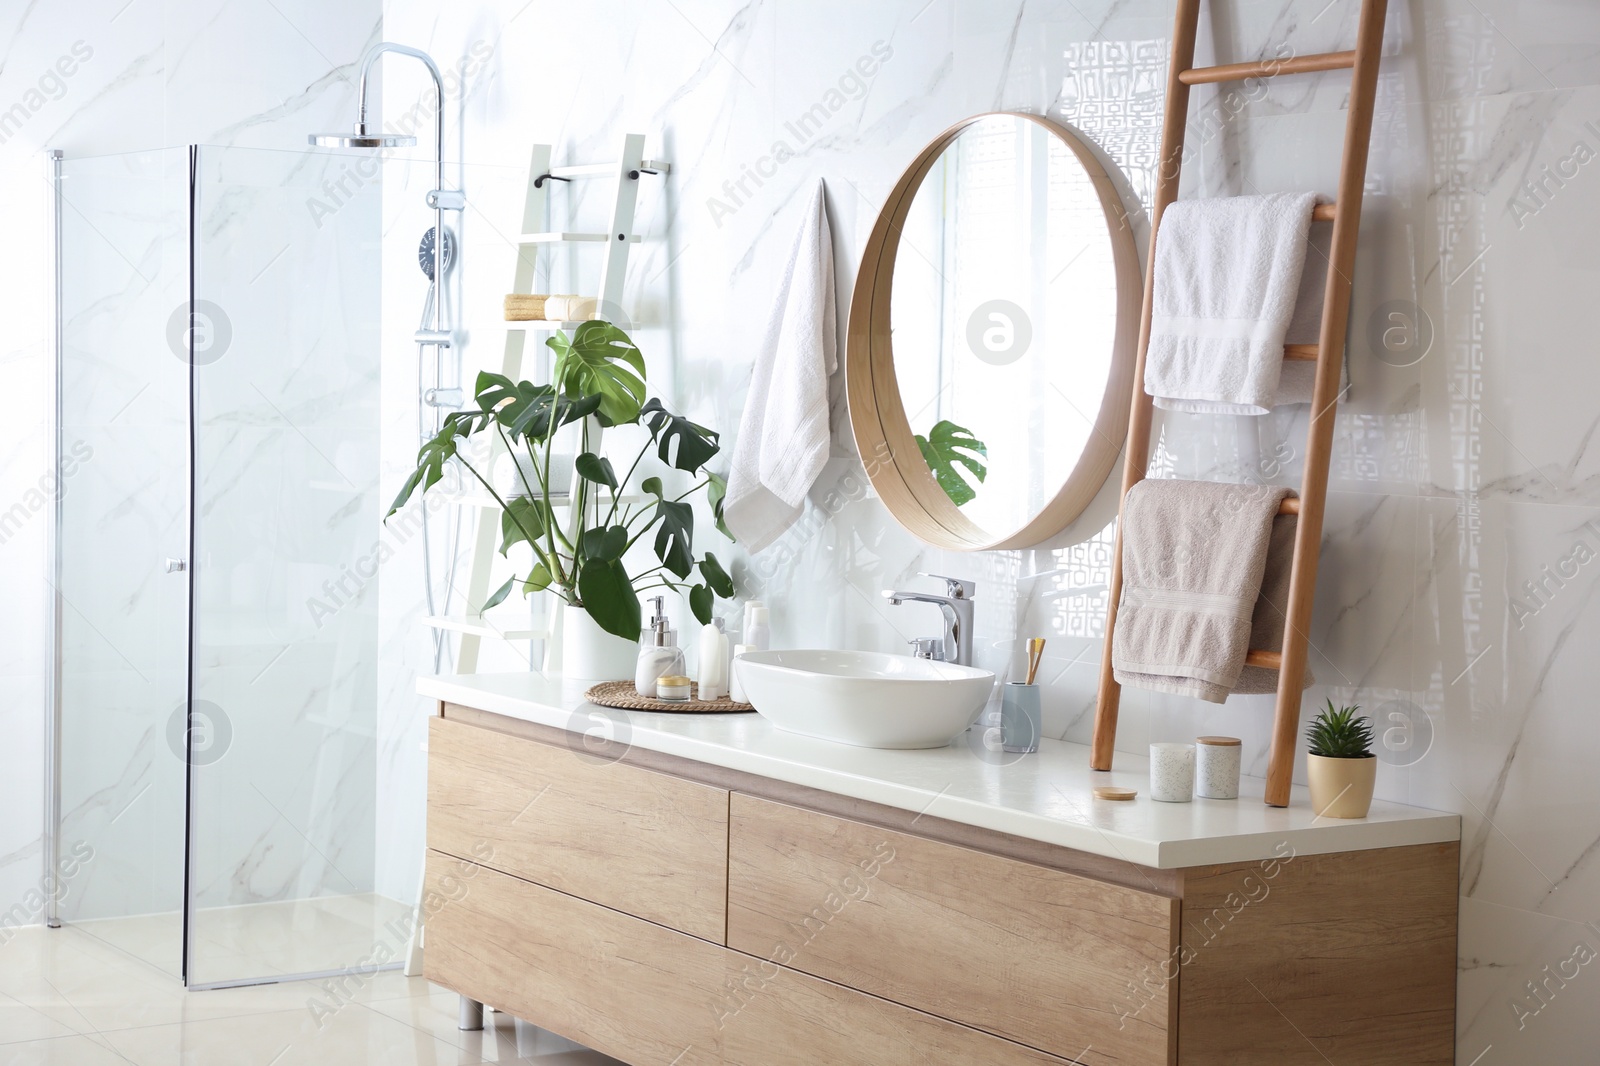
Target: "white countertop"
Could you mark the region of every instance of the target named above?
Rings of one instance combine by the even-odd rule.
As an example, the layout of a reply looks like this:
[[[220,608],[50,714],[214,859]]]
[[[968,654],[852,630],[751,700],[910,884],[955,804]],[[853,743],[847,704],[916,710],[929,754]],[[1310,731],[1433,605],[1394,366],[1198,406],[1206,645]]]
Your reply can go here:
[[[946,748],[907,751],[860,748],[783,732],[756,714],[670,714],[597,708],[582,699],[587,684],[525,673],[424,677],[417,684],[422,695],[548,726],[592,732],[604,727],[617,739],[645,749],[1156,868],[1174,868],[1270,858],[1284,841],[1298,854],[1327,853],[1459,840],[1459,815],[1375,800],[1367,819],[1348,821],[1314,817],[1305,788],[1296,786],[1289,808],[1271,808],[1262,803],[1264,781],[1245,777],[1239,800],[1170,804],[1149,800],[1148,759],[1119,751],[1112,773],[1091,771],[1087,746],[1046,739],[1034,755],[979,757],[962,737]],[[1110,783],[1139,790],[1135,801],[1094,800],[1092,788]],[[595,714],[612,719],[608,727]]]

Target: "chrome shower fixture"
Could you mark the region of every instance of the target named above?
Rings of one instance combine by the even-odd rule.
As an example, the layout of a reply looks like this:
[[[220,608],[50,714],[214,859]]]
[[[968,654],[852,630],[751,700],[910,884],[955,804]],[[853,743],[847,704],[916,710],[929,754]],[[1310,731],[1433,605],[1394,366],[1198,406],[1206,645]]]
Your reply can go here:
[[[462,388],[446,386],[444,366],[447,351],[455,349],[453,330],[449,322],[446,277],[456,250],[454,236],[444,223],[444,212],[464,210],[464,193],[459,189],[445,189],[443,174],[444,87],[439,69],[428,53],[402,45],[381,41],[368,51],[361,62],[356,121],[351,132],[310,134],[309,144],[321,147],[389,150],[417,145],[417,138],[407,133],[391,133],[368,126],[368,89],[370,72],[382,53],[391,52],[416,59],[426,66],[435,87],[433,162],[433,182],[424,199],[434,215],[433,226],[424,237],[417,254],[429,282],[419,326],[413,336],[417,347],[418,375],[418,431],[421,439],[426,440],[439,431],[444,409],[460,407],[465,401]],[[429,517],[426,507],[422,511],[423,571],[425,597],[429,616],[448,614],[461,533],[460,518],[455,522],[453,537],[447,528],[446,544],[448,551],[442,604],[436,599]],[[448,647],[442,630],[434,630],[434,672],[441,672]],[[428,388],[425,379],[426,352],[433,350],[433,384]]]
[[[389,133],[368,127],[368,80],[372,67],[383,53],[390,52],[416,59],[425,65],[433,81],[436,94],[434,113],[434,182],[426,197],[427,205],[435,212],[434,233],[446,232],[442,215],[445,210],[459,211],[464,209],[464,192],[444,188],[442,160],[444,88],[439,68],[427,53],[407,46],[380,41],[363,56],[358,87],[357,119],[350,133],[314,133],[307,137],[312,146],[367,149],[386,149],[414,146],[418,139],[408,134]],[[451,331],[445,319],[443,299],[435,299],[432,329],[420,328],[415,335],[416,343],[442,349],[452,347]],[[432,279],[442,279],[447,266],[445,242],[434,242],[434,267],[430,274]]]

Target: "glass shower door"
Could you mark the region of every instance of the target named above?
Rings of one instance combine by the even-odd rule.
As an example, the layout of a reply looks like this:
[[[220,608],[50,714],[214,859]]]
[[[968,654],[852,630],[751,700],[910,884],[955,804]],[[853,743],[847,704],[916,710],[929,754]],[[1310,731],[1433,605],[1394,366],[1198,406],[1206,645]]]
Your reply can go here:
[[[211,724],[210,746],[191,755],[188,981],[203,986],[368,967],[403,956],[410,907],[375,893],[374,874],[377,825],[377,572],[383,503],[378,496],[379,416],[380,193],[375,156],[201,147],[195,171],[193,233],[197,349],[193,391],[195,548],[192,685],[195,713]]]
[[[60,917],[175,976],[181,973],[188,658],[189,382],[181,335],[188,301],[188,155],[183,149],[64,160],[60,164],[61,276],[60,394],[57,549],[59,768],[58,888]]]

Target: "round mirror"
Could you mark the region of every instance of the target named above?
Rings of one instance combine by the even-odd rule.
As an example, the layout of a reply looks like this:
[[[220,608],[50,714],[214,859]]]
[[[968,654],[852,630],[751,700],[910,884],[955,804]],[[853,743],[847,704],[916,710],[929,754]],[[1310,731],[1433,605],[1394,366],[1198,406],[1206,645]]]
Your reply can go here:
[[[895,185],[866,244],[849,315],[847,374],[852,429],[873,486],[900,523],[928,544],[960,550],[1024,547],[1049,538],[1076,519],[1104,483],[1125,440],[1142,288],[1133,234],[1105,169],[1072,133],[1043,118],[1021,114],[989,114],[964,120],[929,143]]]

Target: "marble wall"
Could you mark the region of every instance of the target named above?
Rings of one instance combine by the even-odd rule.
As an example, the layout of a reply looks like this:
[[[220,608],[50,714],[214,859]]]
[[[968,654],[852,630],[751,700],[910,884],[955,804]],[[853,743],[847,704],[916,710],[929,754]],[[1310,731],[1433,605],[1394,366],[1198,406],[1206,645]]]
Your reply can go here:
[[[1311,660],[1320,681],[1306,702],[1354,701],[1397,725],[1380,771],[1381,795],[1463,815],[1460,1062],[1581,1062],[1600,1036],[1588,969],[1541,1003],[1524,985],[1586,944],[1599,947],[1600,777],[1592,768],[1600,726],[1583,701],[1596,676],[1587,655],[1600,631],[1600,467],[1592,450],[1597,202],[1600,142],[1600,8],[1567,0],[1395,0],[1389,19],[1351,332],[1351,390],[1341,410]],[[622,133],[642,131],[675,172],[646,189],[627,299],[658,390],[700,420],[729,432],[738,425],[752,355],[809,189],[826,179],[842,301],[848,297],[862,241],[897,174],[926,140],[957,118],[994,108],[1043,112],[1082,131],[1118,171],[1136,219],[1151,190],[1172,0],[794,2],[547,3],[386,0],[384,35],[474,67],[450,102],[452,156],[472,162],[461,281],[468,331],[466,370],[499,364],[496,302],[507,285],[529,144],[555,143],[560,161],[609,158]],[[887,607],[878,592],[928,570],[977,580],[980,661],[1013,669],[1022,637],[1047,634],[1047,721],[1054,734],[1085,740],[1092,719],[1113,501],[1106,492],[1075,527],[1039,549],[968,556],[927,550],[904,533],[867,489],[837,406],[835,451],[800,530],[754,561],[734,552],[747,587],[760,583],[780,643],[894,649],[937,626],[931,610]],[[1347,91],[1340,75],[1288,79],[1249,99],[1196,91],[1186,195],[1334,187]],[[1168,475],[1294,482],[1304,445],[1304,411],[1253,420],[1165,418],[1155,467]],[[421,706],[409,681],[431,659],[418,632],[415,550],[383,576],[383,781],[398,806],[416,812]],[[1347,47],[1354,34],[1354,2],[1232,0],[1202,27],[1200,54],[1225,60]],[[1127,692],[1120,747],[1217,731],[1244,736],[1250,769],[1263,773],[1270,699],[1245,697],[1218,708]],[[408,263],[423,225],[420,173],[385,183],[386,263]],[[397,485],[415,441],[413,390],[385,382],[385,487]],[[386,351],[414,327],[421,278],[391,268],[385,274]],[[380,877],[413,878],[416,831],[408,816],[380,855]],[[728,190],[782,139],[793,153],[770,178]],[[797,142],[785,124],[821,101],[832,118]],[[593,220],[606,194],[574,190],[568,218]],[[862,85],[847,76],[876,46],[891,53]],[[393,82],[386,106],[409,108],[418,84]]]

